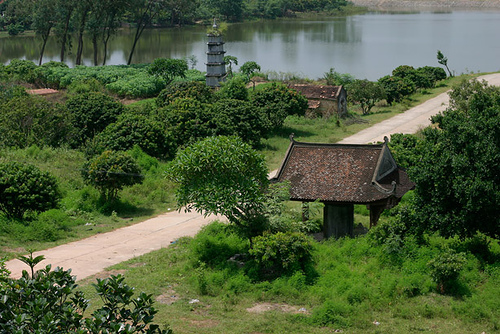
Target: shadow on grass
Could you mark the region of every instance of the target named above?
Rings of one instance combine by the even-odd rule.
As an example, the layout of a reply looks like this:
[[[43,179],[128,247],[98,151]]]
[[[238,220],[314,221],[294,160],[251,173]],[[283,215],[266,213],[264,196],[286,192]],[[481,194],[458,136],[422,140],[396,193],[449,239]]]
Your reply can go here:
[[[105,215],[112,215],[114,211],[118,217],[125,218],[130,218],[142,216],[149,216],[154,214],[154,209],[136,206],[128,202],[125,202],[118,199],[111,201],[106,201],[101,198],[97,204],[98,211]]]

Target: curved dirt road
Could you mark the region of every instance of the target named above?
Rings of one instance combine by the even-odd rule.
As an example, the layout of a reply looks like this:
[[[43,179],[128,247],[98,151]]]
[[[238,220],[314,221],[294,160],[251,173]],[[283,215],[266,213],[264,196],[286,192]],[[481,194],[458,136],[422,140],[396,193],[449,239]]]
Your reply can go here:
[[[35,268],[39,269],[50,263],[54,269],[57,266],[72,270],[72,274],[76,275],[78,280],[85,278],[98,273],[110,266],[140,255],[165,247],[178,238],[184,236],[193,236],[204,225],[218,218],[213,216],[205,218],[197,213],[170,212],[137,224],[106,233],[97,235],[78,241],[34,253],[34,256],[43,255],[47,258]],[[343,140],[339,143],[371,143],[383,140],[383,136],[389,136],[393,133],[413,133],[419,129],[430,124],[429,117],[445,109],[449,96],[445,93],[422,104],[392,118],[384,121]],[[20,277],[23,270],[28,269],[27,265],[16,259],[7,262],[7,267],[11,272],[12,277]],[[500,74],[493,74],[480,77],[491,84],[500,86]]]

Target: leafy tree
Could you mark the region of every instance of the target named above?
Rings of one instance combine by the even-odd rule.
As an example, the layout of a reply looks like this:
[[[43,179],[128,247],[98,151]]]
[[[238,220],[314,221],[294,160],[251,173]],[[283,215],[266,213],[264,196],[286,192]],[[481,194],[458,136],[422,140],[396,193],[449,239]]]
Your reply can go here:
[[[67,270],[57,267],[53,271],[50,265],[30,275],[24,270],[20,279],[0,278],[0,332],[5,333],[126,333],[168,334],[172,332],[169,328],[162,329],[157,325],[152,323],[157,310],[153,306],[153,297],[142,292],[134,298],[134,289],[127,284],[122,275],[112,276],[105,279],[98,279],[94,286],[104,305],[95,310],[90,317],[84,317],[84,313],[88,307],[88,303],[83,292],[77,290],[76,277],[71,275],[71,269]],[[43,255],[36,258],[31,256],[20,258],[32,268],[37,263],[44,259]]]
[[[447,76],[445,70],[439,67],[425,66],[417,69],[417,71],[421,73],[426,76],[429,76],[434,84],[439,81],[446,79]]]
[[[288,115],[304,115],[308,107],[308,100],[303,95],[292,89],[280,83],[273,83],[253,92],[251,96],[251,103],[261,110],[266,120],[268,131],[280,128]]]
[[[54,31],[58,41],[61,45],[60,57],[60,61],[64,62],[66,51],[70,51],[71,45],[69,35],[71,28],[71,20],[78,1],[72,0],[53,0],[55,3],[55,11],[56,23],[54,27]]]
[[[405,97],[410,95],[415,92],[416,88],[414,83],[408,78],[403,78],[395,76],[384,76],[377,81],[381,84],[384,89],[386,93],[386,98],[388,103],[391,104],[394,102],[401,102]]]
[[[444,66],[445,66],[448,71],[450,77],[454,77],[453,76],[449,68],[448,67],[447,62],[448,60],[440,50],[438,50],[437,53],[437,57],[438,63]]]
[[[118,198],[118,192],[125,187],[142,183],[143,179],[140,168],[133,158],[125,152],[105,151],[100,155],[86,162],[83,167],[82,171],[82,175],[84,182],[98,189],[103,199],[107,201],[112,201]]]
[[[426,129],[423,133],[424,137],[422,143],[418,145],[420,157],[409,170],[410,177],[416,183],[414,213],[406,217],[407,223],[413,223],[417,229],[435,231],[446,237],[456,236],[470,237],[479,232],[497,239],[500,235],[500,225],[498,209],[500,201],[500,88],[488,86],[485,82],[464,82],[452,91],[450,105],[446,111],[432,118],[432,122],[439,127]]]
[[[110,124],[116,121],[119,115],[123,112],[124,108],[122,104],[116,101],[111,97],[98,92],[87,92],[89,93],[80,94],[70,97],[66,102],[65,106],[67,110],[71,115],[71,123],[74,129],[73,141],[72,145],[78,147],[84,144],[87,140],[91,139],[97,134],[102,131]]]
[[[405,79],[405,78],[409,80],[414,84],[416,88],[432,88],[434,85],[434,80],[433,76],[424,71],[420,71],[411,66],[406,65],[402,65],[394,69],[392,73],[393,76]]]
[[[242,17],[244,4],[244,0],[203,0],[207,3],[207,7],[213,10],[212,16],[218,16],[223,18],[229,21],[240,21]]]
[[[37,167],[27,164],[23,164],[14,162],[0,164],[0,211],[4,212],[8,218],[23,219],[25,212],[42,212],[56,207],[61,197],[56,179],[48,173],[40,171]]]
[[[161,77],[165,80],[166,85],[171,83],[175,77],[185,78],[185,74],[188,69],[187,61],[183,59],[176,59],[158,58],[153,61],[149,68],[148,72],[153,75]]]
[[[228,77],[233,77],[232,65],[238,65],[238,61],[237,57],[229,55],[227,55],[223,57],[225,64],[228,64],[229,66],[227,73]]]
[[[133,42],[130,53],[128,58],[127,65],[131,65],[133,56],[136,46],[145,28],[151,25],[153,21],[157,18],[163,8],[165,4],[165,0],[130,0],[129,12],[131,16],[131,18],[135,25],[135,32]]]
[[[265,219],[263,215],[263,202],[268,184],[267,169],[264,157],[255,151],[247,144],[237,137],[217,136],[219,137],[210,137],[196,143],[179,152],[169,166],[167,173],[168,178],[177,184],[176,197],[178,205],[189,210],[194,209],[198,212],[206,214],[219,214],[227,217],[229,221],[237,227],[241,233],[250,239],[263,231],[265,227]]]
[[[260,139],[266,134],[266,121],[260,109],[256,107],[249,102],[245,101],[230,99],[215,102],[211,107],[211,112],[214,116],[213,121],[215,128],[215,134],[226,136],[236,135],[246,142],[256,147],[260,143]]]
[[[240,71],[246,76],[248,81],[251,81],[251,78],[254,73],[254,72],[262,70],[261,69],[261,67],[254,61],[247,61],[249,62],[245,62],[240,68]],[[252,81],[253,85],[254,89],[255,87],[255,82]]]
[[[385,91],[379,83],[375,82],[368,81],[367,79],[361,80],[356,79],[350,84],[349,89],[349,98],[352,102],[360,104],[362,111],[364,115],[369,114],[372,107],[379,101],[386,97]]]

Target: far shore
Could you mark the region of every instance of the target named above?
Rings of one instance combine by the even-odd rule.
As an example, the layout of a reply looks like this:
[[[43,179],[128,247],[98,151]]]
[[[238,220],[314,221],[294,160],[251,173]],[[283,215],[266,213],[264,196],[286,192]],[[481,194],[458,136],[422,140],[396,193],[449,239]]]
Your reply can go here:
[[[500,10],[500,0],[350,0],[354,5],[366,7],[373,9],[385,10],[401,9],[414,10],[431,9],[429,10],[438,9],[462,9],[479,10],[477,9],[486,10]]]

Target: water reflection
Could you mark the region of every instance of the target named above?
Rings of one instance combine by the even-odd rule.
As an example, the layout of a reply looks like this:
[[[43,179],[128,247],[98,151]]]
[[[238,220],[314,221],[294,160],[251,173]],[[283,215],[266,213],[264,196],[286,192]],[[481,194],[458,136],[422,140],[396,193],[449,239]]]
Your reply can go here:
[[[315,20],[281,20],[243,23],[231,25],[225,35],[227,53],[237,57],[240,65],[247,61],[256,61],[264,71],[292,72],[311,78],[319,78],[332,67],[342,73],[350,73],[359,78],[377,79],[390,73],[397,66],[405,64],[417,67],[426,65],[437,66],[436,53],[439,48],[448,57],[450,67],[458,73],[469,71],[500,71],[500,41],[497,35],[500,30],[500,12],[456,12],[438,11],[419,13],[374,13],[345,17],[334,17]],[[198,61],[197,68],[205,71],[206,47],[205,27],[186,27],[181,29],[157,29],[145,31],[137,47],[133,59],[134,63],[148,63],[159,57],[178,58],[194,55]],[[0,39],[0,62],[6,63],[13,58],[29,59],[38,62],[41,39],[27,36]],[[110,41],[106,64],[125,64],[132,44],[133,30],[123,30]],[[50,38],[42,61],[59,60],[59,48],[54,38]],[[93,53],[90,40],[85,39],[84,64],[93,65]],[[67,63],[73,67],[77,42],[73,42],[74,48],[68,54]],[[99,51],[99,63],[102,63],[103,52],[102,47]]]

